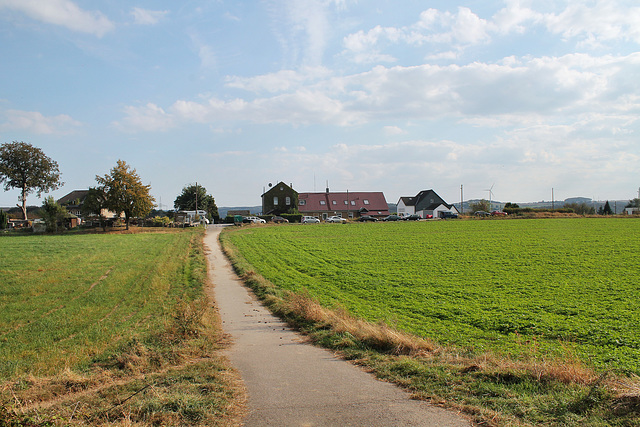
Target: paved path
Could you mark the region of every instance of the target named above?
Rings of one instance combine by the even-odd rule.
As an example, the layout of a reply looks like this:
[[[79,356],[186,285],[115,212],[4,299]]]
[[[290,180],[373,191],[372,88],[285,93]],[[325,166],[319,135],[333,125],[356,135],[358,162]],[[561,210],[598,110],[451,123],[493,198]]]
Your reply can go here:
[[[244,286],[235,274],[221,250],[217,238],[222,227],[210,226],[205,241],[209,249],[210,277],[214,286],[214,296],[222,318],[224,331],[232,336],[233,343],[227,355],[242,377],[248,392],[248,415],[243,422],[245,426],[469,426],[469,421],[454,413],[422,402],[409,399],[408,394],[391,384],[377,380],[372,375],[324,350],[305,343],[302,337],[268,312]]]

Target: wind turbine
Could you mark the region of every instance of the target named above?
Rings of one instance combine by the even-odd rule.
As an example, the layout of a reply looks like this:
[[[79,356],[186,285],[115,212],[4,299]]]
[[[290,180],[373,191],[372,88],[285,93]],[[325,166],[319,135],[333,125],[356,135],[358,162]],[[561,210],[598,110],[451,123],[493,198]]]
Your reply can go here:
[[[490,188],[485,190],[489,192],[489,211],[491,211],[491,210],[492,194],[493,196],[492,190],[495,184],[496,183],[493,183]]]

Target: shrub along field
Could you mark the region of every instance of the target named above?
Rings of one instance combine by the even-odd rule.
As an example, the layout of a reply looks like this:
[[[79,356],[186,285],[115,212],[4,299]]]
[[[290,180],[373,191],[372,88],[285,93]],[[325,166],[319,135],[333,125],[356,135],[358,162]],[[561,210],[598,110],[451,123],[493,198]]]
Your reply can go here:
[[[441,346],[458,348],[463,354],[479,356],[485,354],[516,360],[560,361],[593,369],[596,373],[613,372],[619,375],[640,374],[640,320],[638,274],[640,270],[640,223],[632,219],[573,218],[569,219],[437,221],[335,225],[248,227],[225,234],[223,238],[234,247],[251,268],[279,288],[306,294],[326,307],[346,309],[349,313],[373,322],[380,321],[433,341]]]
[[[0,383],[2,394],[0,424],[13,422],[28,425],[70,424],[74,421],[94,425],[122,420],[170,425],[196,425],[214,422],[230,418],[230,404],[235,395],[227,368],[215,355],[218,340],[216,319],[204,294],[206,279],[206,263],[202,249],[202,231],[189,230],[174,232],[150,232],[127,234],[25,235],[0,237],[0,250],[3,254],[0,269]],[[201,392],[203,387],[210,391],[206,395]]]

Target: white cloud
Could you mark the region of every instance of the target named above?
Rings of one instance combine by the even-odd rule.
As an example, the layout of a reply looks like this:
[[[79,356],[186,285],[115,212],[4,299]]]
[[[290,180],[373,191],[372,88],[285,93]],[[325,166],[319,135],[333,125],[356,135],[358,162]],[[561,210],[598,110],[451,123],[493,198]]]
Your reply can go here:
[[[375,67],[370,71],[345,77],[329,76],[306,82],[306,75],[288,71],[248,79],[230,78],[228,85],[255,91],[268,90],[272,96],[249,99],[222,100],[216,97],[208,97],[201,101],[178,100],[166,112],[152,103],[143,108],[128,107],[126,123],[140,128],[160,130],[184,123],[219,123],[225,121],[289,124],[295,126],[317,124],[348,126],[380,120],[412,119],[433,120],[446,117],[485,127],[505,127],[534,120],[541,121],[573,116],[596,110],[603,114],[628,117],[640,109],[639,97],[629,95],[640,92],[640,83],[629,76],[640,75],[640,54],[618,57],[611,56],[595,57],[584,54],[573,54],[559,57],[521,58],[508,58],[496,64],[475,62],[464,66],[452,65],[447,66],[425,65],[410,67]]]
[[[499,33],[506,34],[513,32],[518,33],[523,33],[527,30],[527,25],[531,23],[535,23],[541,20],[543,15],[542,14],[522,5],[522,0],[505,0],[506,7],[497,12],[492,18],[493,23],[496,29]]]
[[[299,70],[283,70],[273,73],[251,77],[246,77],[230,76],[226,78],[227,81],[226,86],[258,93],[265,91],[273,93],[291,91],[301,87],[306,84],[312,83],[330,76],[330,72],[327,68],[321,67],[303,67]]]
[[[601,41],[620,40],[633,41],[640,44],[640,6],[628,7],[625,2],[606,0],[582,0],[569,3],[566,9],[558,14],[544,14],[544,21],[551,32],[564,35],[567,39],[581,37],[585,40]]]
[[[168,130],[174,127],[174,120],[172,116],[168,114],[160,107],[152,103],[149,103],[144,106],[139,107],[131,106],[124,107],[125,117],[121,122],[115,122],[114,125],[121,130],[129,132],[143,131],[152,132],[160,132]]]
[[[397,126],[385,126],[383,127],[383,131],[386,135],[390,136],[401,135],[408,133],[406,131]]]
[[[170,12],[166,11],[156,11],[144,9],[138,7],[134,7],[131,13],[134,17],[135,23],[142,25],[155,25],[164,17]]]
[[[114,29],[114,24],[103,14],[98,11],[86,11],[82,9],[70,0],[0,0],[0,8],[6,8],[22,12],[33,19],[46,23],[63,26],[71,30],[86,33],[93,34],[100,37]]]
[[[35,134],[58,135],[68,135],[76,132],[78,128],[82,126],[80,122],[67,115],[62,115],[46,117],[41,112],[36,112],[13,110],[5,110],[6,122],[0,125],[0,129],[4,131],[10,130],[14,130],[30,132]]]
[[[272,16],[272,29],[283,51],[286,68],[291,68],[298,64],[313,67],[321,65],[331,29],[328,17],[328,6],[331,4],[321,0],[269,0],[267,4]],[[339,2],[335,7],[340,7]]]
[[[630,6],[629,2],[605,0],[580,0],[568,2],[565,8],[558,12],[543,12],[534,10],[523,0],[505,0],[505,7],[494,14],[490,20],[482,19],[470,9],[466,7],[458,7],[457,12],[441,11],[433,8],[423,11],[415,23],[400,27],[386,27],[376,26],[368,30],[360,30],[344,37],[343,41],[344,49],[343,54],[356,63],[369,63],[392,62],[397,59],[385,50],[395,45],[418,46],[428,44],[434,49],[444,46],[449,54],[448,58],[454,59],[460,55],[450,55],[451,52],[460,52],[472,46],[489,43],[495,35],[505,36],[511,33],[524,33],[536,26],[542,25],[553,34],[560,34],[566,39],[576,40],[578,45],[601,47],[603,43],[611,41],[623,41],[640,43],[640,6]],[[430,59],[444,59],[437,51],[426,56]]]
[[[239,99],[225,101],[215,98],[210,98],[206,102],[178,101],[173,105],[171,110],[182,122],[208,123],[214,121],[232,120],[259,123],[277,123],[290,124],[295,126],[322,123],[343,126],[358,122],[358,115],[345,111],[344,105],[339,101],[328,96],[324,93],[307,89],[274,96],[270,98],[261,98],[250,101]]]
[[[495,27],[492,23],[480,18],[467,7],[459,7],[457,13],[444,12],[434,9],[429,9],[422,12],[417,22],[411,25],[399,28],[377,26],[367,31],[362,30],[345,36],[343,40],[344,50],[343,55],[350,56],[355,63],[367,63],[394,62],[395,58],[391,55],[383,52],[383,49],[391,45],[404,44],[412,46],[420,46],[426,43],[451,45],[448,48],[460,49],[460,47],[484,43],[490,40],[490,32]]]

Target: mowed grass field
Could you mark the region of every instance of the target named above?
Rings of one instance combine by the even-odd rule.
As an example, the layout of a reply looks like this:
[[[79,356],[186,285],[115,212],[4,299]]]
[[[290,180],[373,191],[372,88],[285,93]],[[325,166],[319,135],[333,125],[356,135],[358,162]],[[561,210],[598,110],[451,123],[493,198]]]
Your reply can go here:
[[[236,394],[228,368],[216,354],[219,345],[218,326],[210,303],[205,296],[206,264],[202,244],[203,231],[199,229],[123,234],[9,235],[0,237],[0,385],[1,397],[0,424],[23,425],[99,425],[120,422],[165,425],[223,424],[228,421]]]
[[[356,316],[375,322],[381,321],[443,345],[454,346],[476,354],[488,352],[516,357],[565,360],[576,359],[598,371],[640,374],[640,283],[640,221],[620,218],[569,218],[561,219],[441,221],[304,225],[243,228],[224,235],[254,269],[278,287],[299,292],[306,292],[327,307],[343,307]]]

